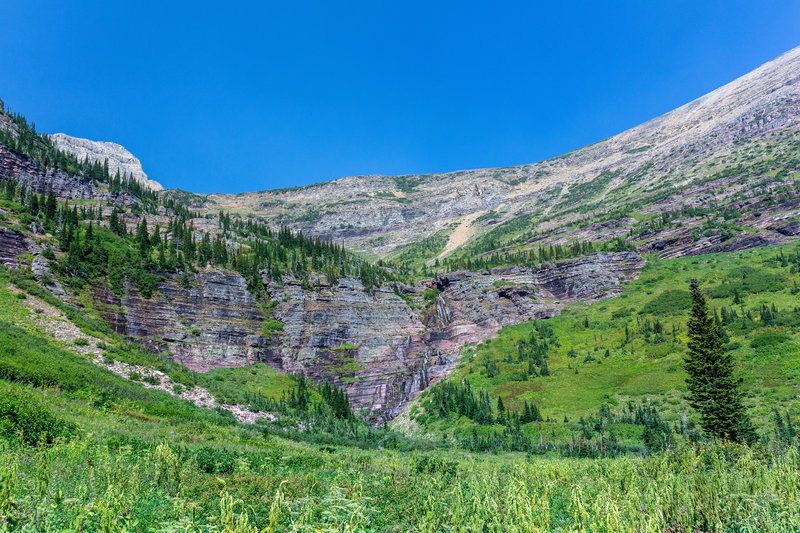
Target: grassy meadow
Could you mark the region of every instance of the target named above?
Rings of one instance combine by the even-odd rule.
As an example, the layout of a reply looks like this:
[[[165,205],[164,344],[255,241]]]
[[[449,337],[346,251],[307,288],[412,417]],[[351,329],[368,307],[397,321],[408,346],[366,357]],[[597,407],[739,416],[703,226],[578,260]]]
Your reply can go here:
[[[753,449],[725,443],[694,442],[680,435],[664,451],[648,451],[641,424],[609,419],[607,428],[630,445],[621,453],[588,458],[570,456],[565,448],[506,451],[499,448],[466,449],[458,433],[495,430],[503,424],[480,425],[465,417],[434,415],[427,393],[411,409],[417,437],[325,414],[321,391],[314,389],[307,396],[314,407],[304,414],[284,405],[297,392],[297,380],[262,365],[197,374],[124,340],[84,313],[67,307],[20,274],[0,270],[0,505],[0,531],[309,532],[452,532],[561,531],[567,532],[800,531],[800,459],[796,445],[772,436],[771,406],[796,417],[793,389],[798,355],[795,245],[730,254],[652,262],[621,296],[589,305],[571,305],[562,316],[546,322],[551,333],[535,322],[504,329],[496,339],[464,349],[464,360],[451,382],[467,379],[476,391],[486,392],[493,407],[499,395],[511,413],[526,402],[537,405],[544,420],[522,424],[528,435],[573,441],[600,410],[623,413],[628,402],[647,402],[674,426],[684,410],[681,357],[685,344],[685,306],[682,293],[691,277],[700,278],[718,312],[736,306],[738,318],[723,325],[727,348],[737,355],[750,408],[765,438]],[[241,425],[228,411],[204,408],[115,374],[92,361],[96,351],[105,359],[157,369],[185,387],[203,386],[222,402],[256,398],[282,411],[280,420]],[[532,337],[558,340],[547,349],[548,375],[528,375],[528,362],[519,362],[518,342]]]

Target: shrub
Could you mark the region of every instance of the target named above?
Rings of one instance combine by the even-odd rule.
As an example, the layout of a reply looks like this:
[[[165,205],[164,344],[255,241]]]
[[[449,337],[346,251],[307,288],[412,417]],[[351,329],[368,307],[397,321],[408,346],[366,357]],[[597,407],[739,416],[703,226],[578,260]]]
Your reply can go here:
[[[436,300],[440,292],[438,289],[432,288],[423,290],[423,301],[425,307],[430,307]]]
[[[77,346],[87,346],[89,343],[88,339],[84,338],[77,338],[76,340],[75,338],[74,344]]]
[[[781,331],[775,330],[769,330],[762,333],[753,338],[750,344],[752,348],[772,347],[792,339],[789,335]]]
[[[448,477],[455,475],[458,469],[458,463],[454,461],[449,461],[436,456],[423,455],[417,459],[414,470],[418,473],[427,473],[429,474],[440,473]]]
[[[46,407],[40,403],[34,395],[24,390],[5,385],[0,385],[0,435],[10,438],[21,437],[24,442],[30,445],[34,445],[43,442],[49,444],[59,438],[68,438],[77,434],[77,427],[55,415]]]
[[[668,315],[678,314],[690,308],[692,303],[691,295],[688,291],[677,289],[671,289],[663,292],[648,302],[642,309],[641,314]]]
[[[611,315],[612,319],[618,319],[626,317],[630,315],[632,315],[631,314],[633,310],[629,308],[622,308],[615,311],[613,311]]]
[[[735,280],[712,288],[709,292],[710,298],[722,298],[733,297],[736,292],[743,294],[753,294],[765,292],[774,292],[779,291],[787,286],[787,279],[781,274],[766,272],[749,267],[740,267],[732,271],[729,275],[729,279]]]
[[[229,450],[204,446],[199,450],[195,456],[198,467],[201,471],[212,474],[224,474],[232,472],[236,465],[237,454]]]
[[[274,319],[270,318],[266,318],[262,326],[262,336],[268,339],[271,339],[273,333],[279,331],[284,331],[284,323]]]

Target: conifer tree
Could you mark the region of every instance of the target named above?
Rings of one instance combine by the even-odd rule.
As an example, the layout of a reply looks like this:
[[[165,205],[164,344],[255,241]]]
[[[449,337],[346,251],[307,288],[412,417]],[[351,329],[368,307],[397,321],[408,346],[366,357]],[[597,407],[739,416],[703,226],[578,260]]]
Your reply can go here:
[[[738,442],[752,443],[757,438],[756,433],[743,405],[742,396],[735,375],[735,364],[731,355],[723,350],[722,341],[717,333],[714,320],[708,309],[705,297],[700,290],[697,280],[692,280],[690,286],[693,302],[687,326],[689,335],[688,352],[684,359],[685,368],[688,374],[689,404],[701,414],[701,425],[709,438],[723,438]]]
[[[137,230],[137,240],[139,253],[142,258],[147,258],[149,254],[150,250],[150,239],[148,233],[147,226],[147,222],[145,218],[143,218]]]
[[[44,207],[45,216],[48,220],[52,220],[55,216],[57,211],[57,202],[55,194],[51,189],[44,203],[45,209]]]

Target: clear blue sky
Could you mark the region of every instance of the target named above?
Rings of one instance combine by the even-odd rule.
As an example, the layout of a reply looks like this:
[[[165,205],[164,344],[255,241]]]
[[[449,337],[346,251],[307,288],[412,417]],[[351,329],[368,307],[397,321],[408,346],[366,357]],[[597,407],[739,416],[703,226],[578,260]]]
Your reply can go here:
[[[800,3],[793,1],[548,2],[445,2],[425,1],[269,2],[4,0],[0,14],[0,95],[10,107],[35,121],[39,130],[122,143],[141,159],[146,172],[166,186],[201,192],[236,192],[306,184],[347,175],[425,173],[526,163],[544,159],[607,137],[692,100],[800,44]]]

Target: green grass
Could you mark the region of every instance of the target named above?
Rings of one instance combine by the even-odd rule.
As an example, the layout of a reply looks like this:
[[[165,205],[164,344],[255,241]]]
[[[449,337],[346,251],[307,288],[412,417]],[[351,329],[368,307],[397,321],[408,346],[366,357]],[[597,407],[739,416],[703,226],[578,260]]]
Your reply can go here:
[[[295,385],[291,377],[276,370],[266,364],[258,363],[250,366],[234,368],[224,368],[214,369],[197,377],[204,387],[214,391],[216,396],[235,401],[230,403],[244,403],[246,394],[259,395],[266,398],[279,399]]]
[[[377,449],[359,449],[326,436],[308,422],[301,431],[281,429],[289,420],[250,426],[115,376],[43,335],[27,307],[36,298],[34,285],[24,301],[8,290],[8,275],[0,296],[0,531],[173,531],[247,533],[259,531],[582,531],[619,532],[700,530],[711,531],[791,531],[800,528],[795,488],[800,484],[798,451],[775,444],[750,449],[729,445],[687,446],[645,457],[631,456],[591,460],[517,453],[466,453],[435,431],[437,449],[400,450],[393,435],[377,431],[360,437]],[[504,398],[510,410],[526,400],[538,402],[546,416],[590,414],[604,403],[621,404],[628,398],[654,397],[669,414],[681,409],[679,353],[655,353],[668,343],[651,344],[638,337],[607,357],[593,349],[621,341],[624,324],[659,317],[667,326],[680,323],[682,315],[662,312],[681,296],[670,293],[694,275],[702,277],[711,290],[727,273],[745,264],[785,277],[787,288],[743,295],[746,309],[774,303],[780,311],[797,302],[789,286],[799,276],[772,260],[777,249],[653,263],[620,297],[586,306],[574,304],[560,317],[548,321],[560,343],[550,359],[551,375],[518,382],[506,378],[517,370],[505,359],[534,328],[534,322],[504,329],[498,338],[463,352],[469,361],[455,375]],[[796,328],[780,313],[775,325],[731,333],[731,342],[749,377],[745,383],[752,393],[758,378],[780,395],[791,392],[791,378],[800,372]],[[249,394],[276,399],[294,386],[294,380],[263,364],[213,371],[200,376],[185,373],[224,400],[240,400]],[[108,354],[156,368],[167,362],[110,334],[102,334]],[[571,427],[558,421],[529,425],[545,438],[569,437]],[[612,427],[624,441],[639,439],[638,428],[617,424]],[[486,359],[496,360],[500,373],[491,378],[481,372]],[[72,315],[89,331],[100,334],[79,310]],[[447,423],[468,431],[472,422],[461,418]],[[587,349],[602,363],[582,361]],[[343,421],[344,432],[365,430]],[[711,300],[718,308],[733,298]],[[167,369],[174,373],[187,372],[176,365]],[[355,348],[343,344],[338,353]]]
[[[560,346],[549,351],[549,376],[526,377],[527,362],[516,362],[517,344],[534,330],[535,321],[504,328],[497,337],[477,346],[449,379],[468,380],[474,389],[487,391],[493,399],[501,395],[507,409],[520,410],[524,401],[537,403],[545,418],[561,423],[566,415],[571,424],[544,424],[557,434],[568,435],[577,430],[575,420],[594,415],[603,404],[615,408],[629,401],[654,403],[670,422],[676,422],[684,411],[693,416],[683,398],[686,389],[682,361],[686,340],[687,288],[691,277],[697,277],[705,290],[712,295],[709,305],[719,313],[723,307],[736,309],[739,319],[724,327],[729,339],[727,346],[739,363],[747,404],[761,430],[771,430],[771,410],[773,406],[796,416],[800,415],[800,408],[794,384],[800,375],[800,314],[795,310],[800,302],[791,289],[800,277],[791,264],[782,265],[775,257],[779,254],[799,253],[800,246],[794,244],[727,254],[717,254],[668,260],[651,259],[639,278],[626,286],[621,296],[591,304],[569,304],[560,316],[546,321],[554,330]],[[468,431],[472,426],[463,422],[438,420],[428,417],[423,419],[427,431],[449,434]],[[760,319],[759,308],[775,304],[780,317],[774,326],[768,326]],[[663,330],[661,336],[639,334],[642,324],[658,322]],[[741,305],[734,304],[734,292],[725,290],[730,284],[740,288]],[[742,308],[753,316],[745,328],[741,327]],[[747,271],[748,284],[742,284],[742,272]],[[496,365],[497,372],[487,372],[487,365]],[[625,342],[625,327],[629,330],[629,342]],[[540,429],[537,425],[532,431],[535,436]]]
[[[59,392],[25,388],[24,393],[83,430],[79,437],[37,448],[0,438],[0,531],[173,531],[242,533],[304,531],[424,532],[431,531],[592,531],[614,533],[679,530],[728,531],[792,531],[800,527],[795,488],[800,484],[800,463],[796,450],[753,450],[731,446],[685,448],[644,458],[585,460],[534,457],[521,454],[466,454],[456,451],[409,453],[302,444],[263,435],[258,429],[239,426],[213,427],[198,423],[173,426],[154,420],[97,408],[87,401]],[[0,384],[4,388],[24,389],[18,384]]]
[[[30,333],[6,322],[0,321],[0,337],[3,341],[0,347],[0,378],[10,381],[24,383],[38,387],[54,387],[76,396],[91,397],[93,404],[123,409],[132,409],[148,416],[185,421],[204,419],[216,424],[230,424],[234,419],[229,415],[198,408],[187,402],[173,397],[162,391],[146,389],[122,378],[69,351],[60,349],[44,338]]]

